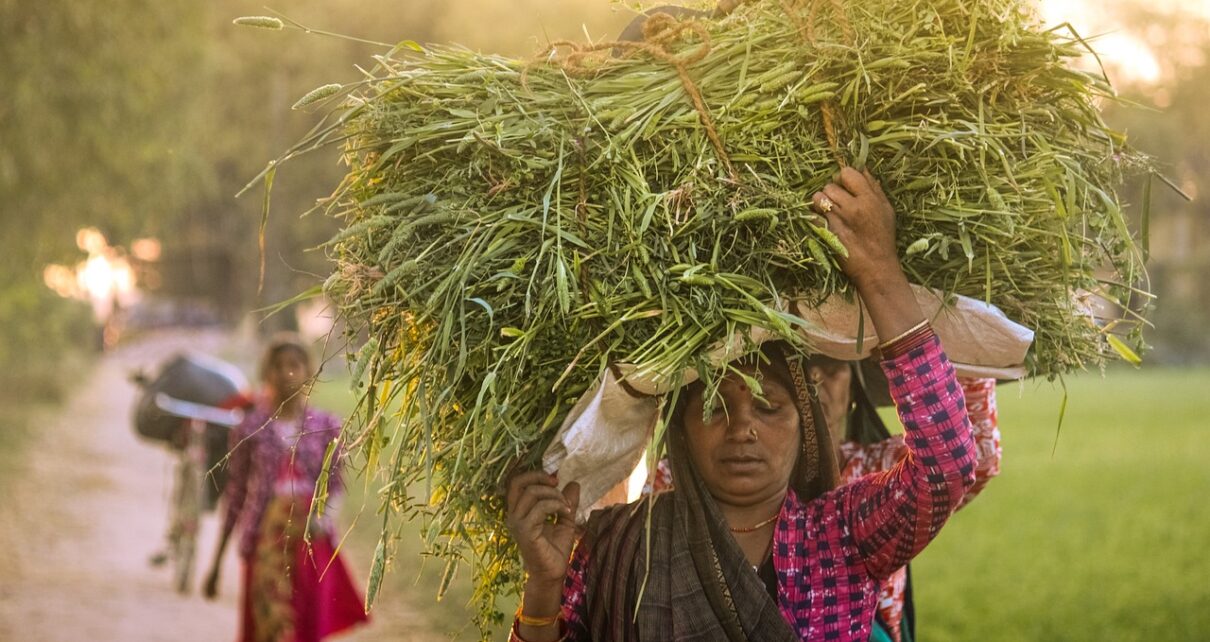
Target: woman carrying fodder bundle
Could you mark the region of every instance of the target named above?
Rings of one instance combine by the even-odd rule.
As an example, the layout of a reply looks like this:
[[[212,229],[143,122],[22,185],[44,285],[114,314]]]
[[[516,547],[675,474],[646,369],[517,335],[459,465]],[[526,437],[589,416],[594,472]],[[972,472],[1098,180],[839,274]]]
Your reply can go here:
[[[879,366],[873,362],[857,364],[813,355],[807,362],[807,376],[814,387],[837,458],[840,484],[852,483],[867,475],[882,473],[895,468],[911,452],[903,434],[891,434],[877,411],[875,403],[886,403],[878,397],[885,391],[885,381],[870,370]],[[977,455],[974,484],[968,488],[956,510],[966,507],[985,489],[991,479],[999,475],[1002,456],[996,396],[996,380],[989,378],[969,378],[959,375],[958,380],[963,389],[964,403],[972,426]],[[914,578],[906,565],[892,573],[882,584],[870,638],[870,642],[910,642],[917,639]],[[667,492],[676,487],[666,458],[660,461],[641,491],[645,494]],[[625,503],[629,488],[627,479],[597,505]]]
[[[872,387],[880,388],[879,397],[886,394],[886,381],[877,382],[860,375],[861,363],[814,354],[807,362],[806,373],[816,393],[819,407],[830,435],[830,444],[836,453],[839,471],[838,484],[852,483],[867,475],[891,470],[910,453],[903,435],[890,435],[871,402]],[[976,452],[975,483],[968,488],[957,507],[962,508],[975,498],[999,472],[1001,453],[996,407],[995,378],[958,377],[964,396],[963,401],[972,424]],[[891,573],[882,583],[871,628],[870,642],[897,642],[914,640],[916,636],[912,578],[905,565]],[[709,18],[709,12],[662,5],[633,20],[620,37],[622,41],[639,41],[648,16],[663,13],[677,17]],[[644,492],[665,492],[675,487],[666,457],[650,477]],[[625,503],[627,481],[612,491],[617,503]],[[724,14],[733,8],[727,3],[720,3],[716,13]],[[602,500],[598,505],[612,503]]]
[[[759,381],[759,391],[732,374],[720,385],[721,408],[706,409],[701,385],[687,386],[668,432],[670,460],[679,485],[675,491],[594,513],[581,535],[574,524],[580,490],[573,480],[560,493],[557,479],[540,471],[518,475],[508,486],[508,521],[528,575],[513,632],[514,639],[535,642],[559,640],[868,640],[880,583],[925,548],[974,482],[975,447],[954,371],[916,301],[895,252],[895,212],[871,175],[847,168],[813,200],[850,252],[841,267],[857,288],[881,337],[896,337],[881,345],[884,366],[912,454],[893,470],[838,488],[836,462],[822,414],[804,375],[801,357],[783,344],[766,345],[759,359],[738,364],[739,371]]]

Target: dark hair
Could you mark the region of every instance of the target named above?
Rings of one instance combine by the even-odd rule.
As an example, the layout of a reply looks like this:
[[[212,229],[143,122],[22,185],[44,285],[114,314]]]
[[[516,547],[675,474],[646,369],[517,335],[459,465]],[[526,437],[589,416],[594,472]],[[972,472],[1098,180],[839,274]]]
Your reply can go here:
[[[313,372],[313,365],[310,353],[298,335],[294,333],[279,333],[272,337],[266,347],[261,359],[259,371],[260,378],[263,382],[267,377],[269,372],[280,356],[288,352],[293,352],[302,359],[309,373]]]

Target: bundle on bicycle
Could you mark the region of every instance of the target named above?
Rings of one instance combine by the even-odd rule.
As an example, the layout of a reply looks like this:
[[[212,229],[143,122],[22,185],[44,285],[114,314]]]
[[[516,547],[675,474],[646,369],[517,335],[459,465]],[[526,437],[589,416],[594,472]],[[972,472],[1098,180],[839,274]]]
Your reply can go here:
[[[203,354],[184,353],[175,355],[164,362],[153,377],[139,373],[131,378],[142,390],[136,402],[133,419],[135,432],[150,441],[161,443],[174,451],[178,459],[175,467],[166,550],[155,554],[152,559],[153,565],[172,561],[177,591],[187,592],[192,574],[200,516],[205,512],[213,511],[226,483],[226,470],[221,464],[228,454],[230,429],[243,419],[243,410],[249,402],[248,384],[241,371],[231,364]]]

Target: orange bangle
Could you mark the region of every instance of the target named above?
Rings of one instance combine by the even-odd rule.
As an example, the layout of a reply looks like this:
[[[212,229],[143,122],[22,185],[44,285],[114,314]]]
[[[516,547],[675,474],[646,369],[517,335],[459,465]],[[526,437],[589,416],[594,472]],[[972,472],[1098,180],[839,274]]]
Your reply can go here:
[[[926,323],[904,336],[898,337],[893,341],[879,346],[877,351],[879,360],[892,360],[900,357],[925,344],[932,337],[936,336],[930,325]]]
[[[557,624],[561,618],[561,613],[548,617],[534,617],[525,615],[523,612],[523,602],[518,608],[516,615],[516,619],[522,625],[540,628],[548,627]]]

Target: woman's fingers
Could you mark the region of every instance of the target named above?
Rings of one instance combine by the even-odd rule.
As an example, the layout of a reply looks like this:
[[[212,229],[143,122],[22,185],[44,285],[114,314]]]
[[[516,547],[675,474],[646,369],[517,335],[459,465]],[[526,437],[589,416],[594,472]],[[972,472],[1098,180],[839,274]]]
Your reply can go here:
[[[555,500],[565,505],[567,504],[563,494],[557,488],[541,485],[530,485],[522,494],[514,508],[513,512],[518,520],[524,520],[528,514],[532,512],[535,506],[541,502],[547,500]]]
[[[580,497],[581,487],[578,482],[569,482],[563,490],[563,495],[570,505],[574,508],[578,508]]]
[[[881,182],[874,177],[868,169],[863,170],[863,174],[874,192],[881,196],[886,197],[882,187]]]
[[[571,482],[567,484],[562,493],[565,500],[569,506],[572,513],[574,514],[578,511],[580,499],[580,494],[581,488],[579,482]]]
[[[844,188],[834,183],[830,183],[822,189],[825,196],[829,199],[841,210],[852,209],[856,200],[854,196]]]
[[[509,481],[507,500],[507,505],[510,511],[515,507],[520,498],[523,491],[530,486],[537,484],[553,487],[558,483],[555,477],[540,470],[517,475]]]
[[[570,518],[572,514],[561,494],[558,498],[545,498],[535,503],[530,511],[520,517],[519,525],[527,529],[541,527],[549,515],[557,515]]]
[[[826,185],[824,191],[816,192],[812,197],[812,203],[815,210],[830,219],[835,215],[836,211],[851,203],[844,202],[845,196],[837,194],[838,200],[828,194]]]
[[[854,196],[859,197],[872,191],[871,180],[867,178],[868,174],[864,174],[849,166],[842,168],[836,182],[847,191]]]

